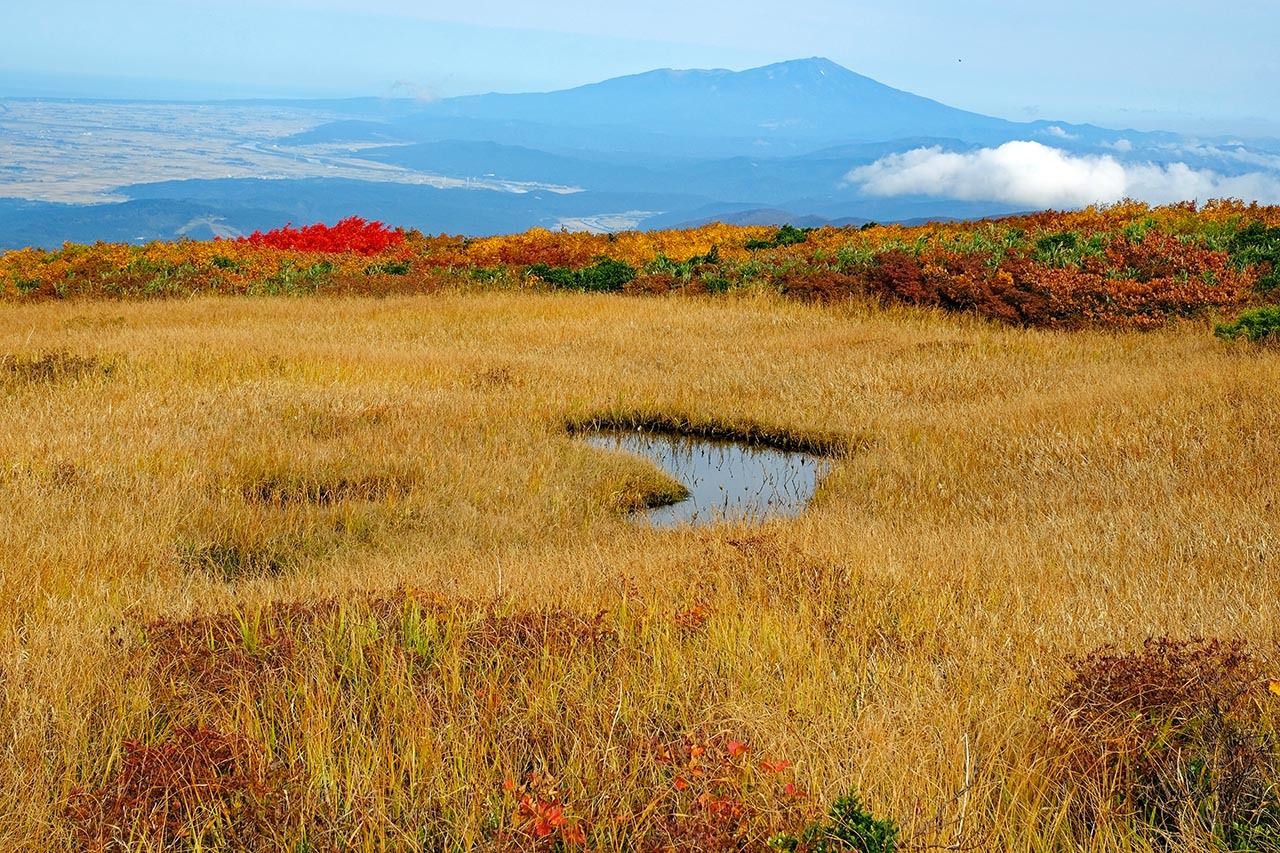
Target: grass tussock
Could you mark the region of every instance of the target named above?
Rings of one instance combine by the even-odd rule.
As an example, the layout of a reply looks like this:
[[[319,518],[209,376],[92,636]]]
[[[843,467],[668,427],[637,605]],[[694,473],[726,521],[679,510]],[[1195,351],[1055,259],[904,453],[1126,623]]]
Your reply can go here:
[[[0,387],[14,388],[63,381],[72,381],[91,374],[105,375],[110,373],[114,366],[93,356],[79,355],[63,350],[32,355],[0,355]]]
[[[1146,332],[1032,330],[934,311],[859,303],[805,304],[758,291],[689,299],[488,290],[385,297],[8,303],[0,314],[0,353],[63,353],[46,367],[0,367],[0,655],[0,848],[8,850],[701,850],[940,849],[1117,851],[1275,849],[1280,606],[1277,363],[1270,348],[1217,341],[1203,320]],[[637,459],[588,447],[573,432],[599,426],[675,430],[831,453],[819,501],[795,521],[664,531],[629,523],[620,511],[671,485]],[[127,368],[105,377],[100,353],[128,353]]]

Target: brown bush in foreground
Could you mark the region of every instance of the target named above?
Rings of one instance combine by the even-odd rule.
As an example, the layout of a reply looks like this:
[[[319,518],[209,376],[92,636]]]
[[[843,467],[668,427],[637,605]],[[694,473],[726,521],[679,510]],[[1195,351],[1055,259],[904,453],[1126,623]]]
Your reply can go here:
[[[1136,832],[1164,845],[1180,845],[1208,837],[1227,845],[1230,850],[1280,850],[1280,751],[1265,705],[1276,700],[1261,677],[1259,663],[1243,641],[1196,638],[1181,640],[1164,637],[1149,639],[1139,651],[1126,652],[1105,648],[1071,660],[1072,677],[1051,710],[1050,754],[1057,756],[1056,782],[1078,832],[1087,835],[1101,824],[1118,819],[1131,822]]]

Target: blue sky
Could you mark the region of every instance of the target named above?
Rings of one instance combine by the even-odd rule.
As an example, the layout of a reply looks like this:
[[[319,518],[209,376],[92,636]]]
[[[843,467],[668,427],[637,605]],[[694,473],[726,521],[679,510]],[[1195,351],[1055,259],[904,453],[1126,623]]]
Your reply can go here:
[[[402,0],[163,0],[48,0],[11,5],[0,33],[0,95],[179,97],[406,95],[435,98],[489,91],[534,91],[572,86],[659,67],[720,67],[740,69],[792,58],[822,56],[891,85],[959,107],[1016,120],[1045,119],[1208,134],[1280,135],[1280,9],[1273,0],[1238,0],[1230,6],[1181,0],[1088,0],[1050,5],[1007,0],[902,0],[896,3],[816,0],[792,4],[752,0],[692,4],[670,0],[637,3],[472,1],[443,5]]]

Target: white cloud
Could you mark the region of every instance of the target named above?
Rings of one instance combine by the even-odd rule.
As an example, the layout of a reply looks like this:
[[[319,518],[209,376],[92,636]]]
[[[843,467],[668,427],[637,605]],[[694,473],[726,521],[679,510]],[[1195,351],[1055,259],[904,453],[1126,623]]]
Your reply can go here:
[[[1044,134],[1058,138],[1071,140],[1079,138],[1077,136],[1068,132],[1063,127],[1056,125],[1050,125],[1043,130]]]
[[[1195,170],[1184,164],[1122,163],[1110,155],[1076,155],[1032,141],[1015,141],[966,153],[944,152],[940,147],[922,148],[889,156],[849,172],[844,179],[866,193],[879,196],[926,195],[957,199],[999,201],[1039,208],[1073,208],[1131,198],[1159,204],[1192,199],[1231,198],[1272,203],[1280,202],[1280,172],[1257,172],[1229,177],[1210,170]]]
[[[1113,149],[1122,153],[1127,153],[1132,151],[1134,146],[1132,142],[1126,138],[1120,138],[1113,142],[1103,142],[1102,145]]]
[[[1242,143],[1233,142],[1223,146],[1204,144],[1195,144],[1179,146],[1174,149],[1178,152],[1206,157],[1215,157],[1235,160],[1248,165],[1259,166],[1268,169],[1280,171],[1280,155],[1263,152],[1250,149]]]

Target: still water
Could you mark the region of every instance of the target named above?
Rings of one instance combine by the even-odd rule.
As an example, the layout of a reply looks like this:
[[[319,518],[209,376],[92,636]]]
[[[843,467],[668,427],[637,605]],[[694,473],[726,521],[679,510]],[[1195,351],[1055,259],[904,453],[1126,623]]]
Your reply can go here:
[[[627,452],[648,458],[691,491],[685,501],[645,511],[645,519],[654,526],[667,527],[685,524],[708,525],[723,522],[754,522],[799,516],[816,491],[817,484],[828,469],[831,461],[819,456],[730,441],[710,440],[686,436],[634,431],[604,431],[585,435],[583,439],[596,448]]]

